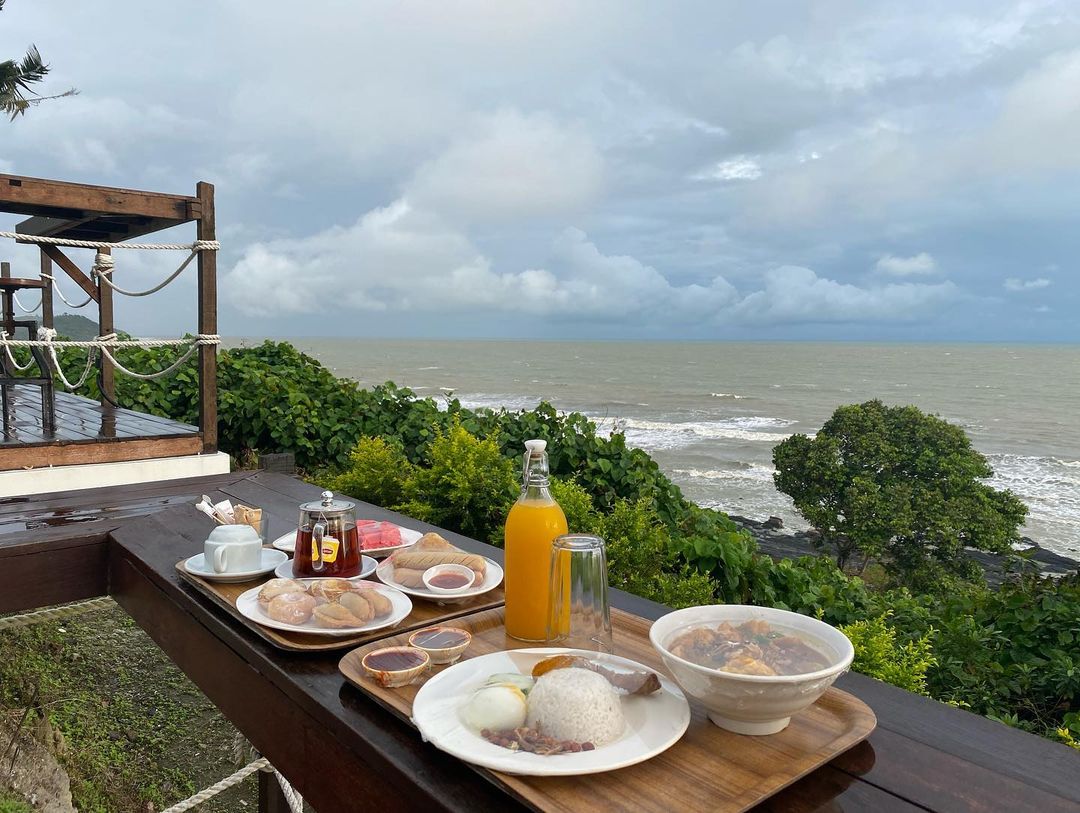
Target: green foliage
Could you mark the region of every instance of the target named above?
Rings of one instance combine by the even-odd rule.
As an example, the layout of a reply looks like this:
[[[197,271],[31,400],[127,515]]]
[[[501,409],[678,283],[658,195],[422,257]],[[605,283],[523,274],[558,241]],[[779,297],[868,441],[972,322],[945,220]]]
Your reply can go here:
[[[347,468],[342,473],[325,481],[327,488],[379,506],[398,506],[404,499],[406,484],[413,475],[414,466],[405,457],[402,451],[382,437],[362,437],[350,454]]]
[[[20,798],[9,794],[0,790],[0,813],[34,813],[34,808]]]
[[[840,627],[853,644],[855,652],[852,668],[856,671],[918,694],[927,694],[927,670],[937,663],[931,652],[932,630],[917,639],[904,641],[899,639],[895,628],[889,624],[890,613],[885,612],[875,617],[856,621]]]
[[[415,466],[403,486],[404,500],[396,509],[409,515],[478,539],[497,540],[501,538],[502,527],[510,507],[518,495],[517,478],[512,462],[503,457],[494,441],[477,439],[458,422],[445,431],[440,430],[428,449],[425,466]]]
[[[1066,714],[1080,708],[1080,582],[1075,576],[1061,579],[1026,578],[993,591],[979,587],[954,589],[939,596],[926,595],[891,601],[897,618],[911,636],[933,625],[936,629],[934,649],[938,664],[930,670],[928,684],[931,695],[942,700],[963,702],[974,711],[999,718],[1015,717],[1016,724],[1042,732],[1060,725]]]
[[[774,448],[776,488],[792,497],[799,512],[822,534],[823,542],[834,550],[841,568],[857,553],[880,560],[897,583],[929,587],[942,573],[975,579],[980,571],[964,552],[965,546],[1009,554],[1028,509],[1010,492],[996,490],[982,482],[993,473],[985,458],[973,448],[962,429],[912,406],[888,407],[877,400],[839,408],[814,438],[796,434]]]
[[[595,533],[598,526],[598,519],[591,496],[580,484],[573,480],[568,480],[552,477],[549,482],[551,495],[561,507],[567,520],[568,528],[571,533]]]

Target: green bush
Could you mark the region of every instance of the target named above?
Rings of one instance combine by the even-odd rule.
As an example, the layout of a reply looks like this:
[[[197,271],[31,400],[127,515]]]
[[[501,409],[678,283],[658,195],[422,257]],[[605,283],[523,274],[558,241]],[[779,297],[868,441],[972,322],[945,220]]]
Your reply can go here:
[[[917,639],[905,641],[898,639],[897,631],[888,623],[891,613],[883,613],[877,617],[856,621],[839,627],[852,642],[855,652],[852,668],[856,671],[918,694],[927,695],[927,670],[937,664],[932,654],[932,630]]]
[[[407,481],[413,476],[414,468],[399,448],[382,437],[362,437],[349,455],[347,467],[343,472],[324,481],[327,488],[379,506],[390,507],[403,503]]]
[[[483,540],[500,540],[504,522],[510,507],[518,494],[517,479],[513,464],[503,456],[494,441],[478,439],[456,422],[445,432],[439,430],[429,447],[424,466],[415,466],[403,486],[403,500],[397,509],[411,516]]]

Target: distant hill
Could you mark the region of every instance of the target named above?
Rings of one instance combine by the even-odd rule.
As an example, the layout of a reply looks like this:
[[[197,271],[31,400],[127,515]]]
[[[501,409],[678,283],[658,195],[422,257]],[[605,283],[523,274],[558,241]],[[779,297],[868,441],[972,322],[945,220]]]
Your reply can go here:
[[[88,340],[96,338],[98,331],[97,323],[83,316],[76,314],[63,313],[54,316],[54,327],[60,335],[77,340]]]

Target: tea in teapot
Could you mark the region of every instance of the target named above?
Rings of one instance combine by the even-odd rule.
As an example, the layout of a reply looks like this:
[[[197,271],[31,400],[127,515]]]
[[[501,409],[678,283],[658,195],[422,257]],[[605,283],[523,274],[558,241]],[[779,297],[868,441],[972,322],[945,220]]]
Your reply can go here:
[[[361,547],[357,532],[354,502],[336,499],[331,491],[324,491],[321,500],[300,504],[300,517],[292,567],[294,577],[332,577],[347,578],[359,575],[361,568]]]

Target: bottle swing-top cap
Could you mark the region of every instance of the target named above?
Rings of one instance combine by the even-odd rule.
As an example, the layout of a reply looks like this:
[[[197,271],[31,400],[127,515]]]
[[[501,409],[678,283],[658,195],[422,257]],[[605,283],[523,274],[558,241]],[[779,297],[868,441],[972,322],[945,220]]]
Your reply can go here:
[[[545,452],[547,443],[546,440],[540,439],[526,440],[525,445],[531,456],[535,457],[539,457]]]
[[[527,488],[530,484],[547,487],[548,465],[546,454],[546,441],[541,439],[532,439],[525,442],[526,450],[523,460],[523,472],[522,477],[523,487]]]

